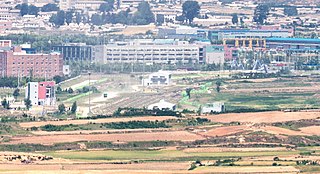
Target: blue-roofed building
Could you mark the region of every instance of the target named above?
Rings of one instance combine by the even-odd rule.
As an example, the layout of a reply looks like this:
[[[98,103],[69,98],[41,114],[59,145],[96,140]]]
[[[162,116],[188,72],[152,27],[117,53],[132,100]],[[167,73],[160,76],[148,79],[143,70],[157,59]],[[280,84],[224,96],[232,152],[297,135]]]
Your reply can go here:
[[[266,41],[266,47],[269,49],[279,49],[287,51],[296,52],[318,51],[320,51],[320,39],[316,39],[298,38],[267,38]]]
[[[208,37],[211,41],[215,42],[214,41],[227,39],[246,38],[268,38],[272,37],[281,38],[285,38],[292,37],[293,35],[293,31],[291,30],[272,30],[252,29],[222,29],[220,30],[210,30],[208,33]]]

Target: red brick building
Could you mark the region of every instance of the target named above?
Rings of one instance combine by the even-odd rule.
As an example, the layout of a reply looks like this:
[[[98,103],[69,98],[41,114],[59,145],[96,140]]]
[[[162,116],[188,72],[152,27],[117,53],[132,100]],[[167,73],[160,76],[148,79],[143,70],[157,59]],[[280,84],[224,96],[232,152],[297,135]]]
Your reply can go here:
[[[41,54],[43,53],[32,54],[28,54],[23,50],[19,47],[15,47],[9,51],[0,51],[0,76],[4,77],[5,76],[9,76],[18,77],[29,76],[45,78],[51,78],[57,75],[63,75],[63,56],[59,53]]]

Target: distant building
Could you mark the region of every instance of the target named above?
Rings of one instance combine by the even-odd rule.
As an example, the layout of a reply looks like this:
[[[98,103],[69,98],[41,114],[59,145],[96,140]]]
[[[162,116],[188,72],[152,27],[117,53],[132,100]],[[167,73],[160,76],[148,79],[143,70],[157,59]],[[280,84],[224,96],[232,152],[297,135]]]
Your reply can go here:
[[[14,77],[21,77],[30,76],[44,78],[51,78],[57,75],[62,75],[63,61],[62,55],[59,53],[41,54],[43,53],[33,53],[31,49],[30,52],[28,52],[20,47],[14,47],[9,50],[4,50],[0,51],[0,76],[5,77],[5,76]]]
[[[221,45],[207,45],[209,46],[205,46],[205,52],[204,50],[205,58],[205,62],[208,64],[224,64],[225,58],[225,54],[224,47]]]
[[[201,112],[205,114],[208,113],[217,113],[224,112],[225,110],[225,108],[224,103],[220,102],[217,102],[213,103],[207,103],[204,107],[203,105],[202,110]]]
[[[60,0],[59,6],[61,10],[76,9],[91,9],[95,10],[99,8],[102,3],[104,3],[104,1],[102,0]]]
[[[179,63],[177,62],[186,63],[204,63],[203,50],[202,46],[195,44],[191,44],[186,41],[180,41],[172,39],[160,39],[152,40],[146,39],[144,40],[135,40],[130,42],[109,44],[107,45],[102,45],[94,46],[93,55],[92,59],[96,60],[95,62],[104,64],[117,62],[118,63],[122,62],[145,63],[149,62],[152,63]]]
[[[11,40],[0,40],[0,47],[11,47],[12,45],[12,44]]]
[[[176,109],[176,105],[165,101],[163,98],[161,101],[160,99],[160,102],[153,104],[149,105],[148,108],[150,110],[158,109],[161,110],[174,110]]]
[[[46,82],[29,82],[26,88],[25,97],[26,99],[30,99],[33,106],[42,105],[46,105],[50,106],[54,105],[56,101],[55,90],[55,82],[53,81],[48,81]]]
[[[278,30],[272,29],[268,30],[256,29],[223,29],[219,30],[210,30],[208,34],[209,39],[214,42],[215,41],[219,40],[221,41],[225,39],[245,39],[252,38],[250,39],[258,38],[258,39],[275,37],[278,38],[285,38],[293,36],[293,31],[291,30]]]
[[[267,38],[266,41],[266,47],[269,49],[276,49],[285,50],[291,52],[301,52],[316,51],[320,51],[320,39],[316,39],[298,38]]]
[[[70,75],[70,65],[63,65],[63,75],[68,76]]]
[[[151,86],[166,85],[170,85],[171,81],[171,74],[168,72],[161,71],[153,73],[148,76],[148,79],[144,79],[142,80],[142,84],[145,86]]]
[[[65,61],[73,61],[77,62],[77,61],[81,62],[82,61],[86,61],[91,62],[92,60],[92,46],[87,45],[84,43],[71,43],[61,46],[53,46],[53,50],[62,54]]]

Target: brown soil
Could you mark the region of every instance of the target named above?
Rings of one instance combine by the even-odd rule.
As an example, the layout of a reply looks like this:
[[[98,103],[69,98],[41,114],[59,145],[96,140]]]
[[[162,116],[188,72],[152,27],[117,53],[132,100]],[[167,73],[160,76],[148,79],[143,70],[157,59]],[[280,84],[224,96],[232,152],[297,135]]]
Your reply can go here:
[[[68,142],[89,141],[98,141],[121,142],[144,141],[158,141],[156,140],[163,141],[192,141],[205,139],[202,136],[190,133],[186,131],[174,131],[170,132],[157,132],[143,133],[111,134],[100,134],[78,135],[65,135],[43,136],[30,136],[14,137],[9,141],[4,144],[18,144],[22,143],[37,144],[51,145],[51,144]]]
[[[248,131],[248,126],[242,125],[238,126],[232,126],[220,127],[212,129],[208,130],[210,131],[204,132],[199,133],[202,135],[203,135],[215,137],[216,136],[224,136],[233,134],[246,131],[247,129]]]
[[[309,127],[305,127],[299,128],[303,134],[304,133],[314,135],[320,135],[320,131],[318,130],[320,130],[320,126],[307,126]]]
[[[298,120],[305,119],[314,119],[320,117],[320,112],[289,112],[274,111],[270,112],[266,112],[246,113],[230,113],[226,114],[214,115],[204,116],[204,117],[209,119],[214,122],[220,122],[224,123],[235,122],[259,123],[270,123],[281,122]]]
[[[176,119],[176,117],[168,116],[147,116],[143,117],[136,117],[118,118],[109,118],[90,120],[91,119],[77,120],[73,120],[57,121],[53,121],[35,122],[30,122],[20,123],[20,126],[25,128],[29,128],[34,126],[37,127],[43,126],[48,124],[57,125],[79,124],[98,123],[102,123],[119,122],[138,121],[154,121],[159,120],[157,121],[162,121],[170,119]]]

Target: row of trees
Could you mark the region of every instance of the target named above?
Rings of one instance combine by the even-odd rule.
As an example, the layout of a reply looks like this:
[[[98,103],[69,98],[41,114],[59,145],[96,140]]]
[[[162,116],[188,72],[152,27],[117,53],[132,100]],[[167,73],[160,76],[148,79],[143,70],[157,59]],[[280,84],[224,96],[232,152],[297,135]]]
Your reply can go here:
[[[22,3],[24,4],[19,4],[15,6],[15,9],[19,9],[20,10],[20,14],[21,16],[28,15],[34,15],[38,16],[38,14],[41,10],[41,12],[45,12],[58,11],[59,9],[59,7],[55,4],[50,3],[45,5],[44,6],[40,8],[33,5],[29,5],[26,3]]]
[[[1,103],[2,107],[5,109],[10,109],[10,102],[6,100],[6,98],[2,100]],[[29,110],[31,108],[32,104],[30,99],[25,99],[24,102],[27,110]]]
[[[81,22],[86,23],[91,23],[94,25],[103,25],[107,23],[111,23],[114,24],[119,23],[129,25],[146,25],[155,22],[155,17],[151,10],[150,6],[148,2],[142,2],[138,5],[137,10],[134,14],[131,14],[129,7],[127,10],[116,13],[112,12],[114,0],[106,0],[106,2],[102,4],[99,9],[100,13],[93,14],[90,19],[88,15],[77,12],[71,11],[66,11],[61,10],[52,16],[49,21],[57,27],[59,27],[65,24],[69,24],[73,22],[80,24]],[[190,24],[191,24],[194,18],[199,15],[200,5],[195,1],[186,1],[183,5],[183,12],[182,16],[177,17],[178,20],[185,21]]]
[[[254,14],[253,21],[260,25],[265,24],[265,20],[266,21],[269,14],[270,8],[273,5],[265,4],[259,4],[256,8],[254,12]],[[284,9],[284,14],[288,16],[294,16],[298,15],[298,12],[296,7],[292,6],[285,6]]]
[[[103,25],[109,23],[115,24],[118,23],[128,25],[146,25],[155,22],[154,14],[152,13],[148,4],[149,3],[144,2],[140,4],[145,4],[146,9],[142,8],[143,10],[139,10],[135,13],[134,14],[130,14],[130,10],[128,9],[125,11],[121,11],[117,14],[113,13],[111,13],[93,14],[91,18],[91,23],[94,25]]]
[[[58,107],[59,114],[64,114],[66,112],[66,108],[64,104],[62,103],[63,104],[59,104]],[[76,101],[74,102],[73,103],[70,109],[70,114],[75,114],[77,110],[77,102]]]

